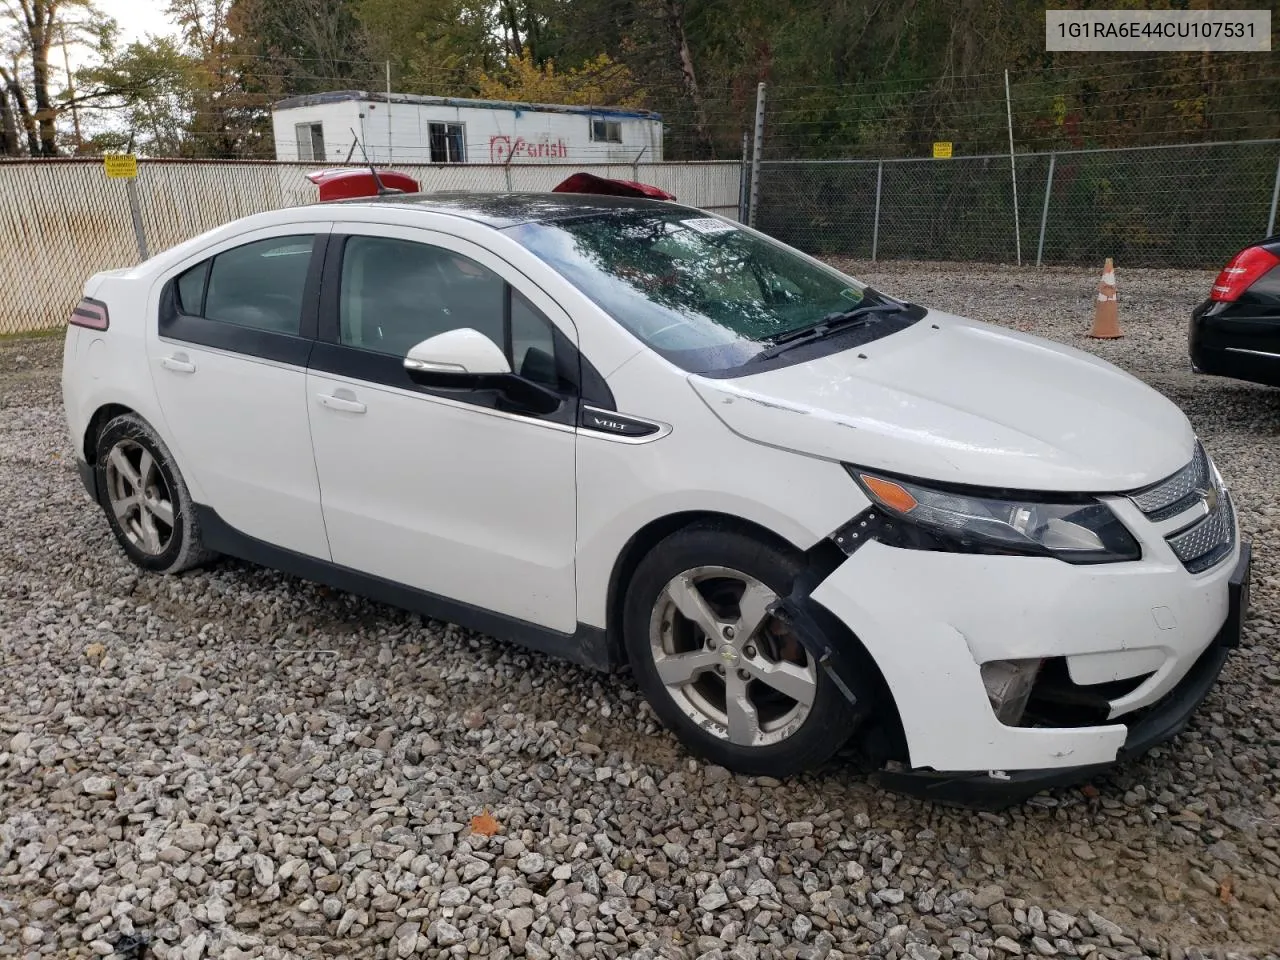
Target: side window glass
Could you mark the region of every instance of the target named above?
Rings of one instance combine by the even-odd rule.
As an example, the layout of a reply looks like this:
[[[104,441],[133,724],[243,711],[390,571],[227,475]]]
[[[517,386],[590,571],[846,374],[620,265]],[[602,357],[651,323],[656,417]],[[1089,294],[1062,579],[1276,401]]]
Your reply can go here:
[[[511,351],[510,360],[513,371],[524,378],[555,389],[563,389],[558,371],[552,323],[519,293],[511,290]]]
[[[202,310],[206,276],[210,265],[209,260],[189,269],[178,277],[176,284],[177,306],[180,313],[190,316],[200,316]]]
[[[299,334],[304,290],[313,246],[313,236],[305,235],[266,239],[226,251],[214,257],[209,269],[203,314],[205,318],[268,331],[295,335]],[[197,280],[192,278],[183,290],[184,273],[178,285],[185,312],[192,313],[199,308],[187,299],[188,295],[194,300]]]
[[[454,329],[470,327],[488,336],[501,348],[503,344],[505,282],[493,272],[465,256],[427,244],[391,238],[352,236],[347,240],[343,256],[339,318],[342,344],[401,357],[420,341]]]

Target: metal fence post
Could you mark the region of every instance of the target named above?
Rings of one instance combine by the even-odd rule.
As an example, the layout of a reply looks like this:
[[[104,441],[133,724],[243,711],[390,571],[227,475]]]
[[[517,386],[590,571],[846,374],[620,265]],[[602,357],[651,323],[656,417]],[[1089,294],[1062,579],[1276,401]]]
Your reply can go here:
[[[1012,188],[1017,265],[1021,267],[1020,230],[1016,177],[1016,163],[1014,151],[1014,146],[1009,77],[1007,68],[1004,72],[1006,94],[1006,102],[1008,123],[1009,153],[1011,166]]]
[[[748,197],[747,193],[749,178],[748,162],[749,158],[749,135],[744,131],[742,135],[742,150],[739,171],[738,221],[746,224],[748,215],[747,211]]]
[[[748,226],[755,227],[759,197],[759,185],[760,169],[763,146],[765,97],[766,85],[763,81],[758,84],[754,132],[754,140],[750,188],[750,201],[748,217]]]
[[[135,238],[141,262],[149,259],[149,255],[145,235],[135,178],[128,178],[125,182]]]
[[[1056,153],[1050,152],[1049,165],[1047,174],[1037,250],[1036,266],[1041,267],[1045,234],[1056,159]]]
[[[639,180],[638,167],[641,159],[648,148],[648,145],[645,145],[632,161],[632,166],[633,180],[637,181]]]
[[[871,259],[874,263],[877,259],[878,245],[878,232],[880,216],[883,171],[884,167],[883,159],[878,160],[876,190],[874,212],[872,244]]]
[[[1280,199],[1280,158],[1278,158],[1276,175],[1271,203],[1268,226],[1266,236],[1271,237],[1275,232],[1275,228],[1277,216],[1277,206]]]

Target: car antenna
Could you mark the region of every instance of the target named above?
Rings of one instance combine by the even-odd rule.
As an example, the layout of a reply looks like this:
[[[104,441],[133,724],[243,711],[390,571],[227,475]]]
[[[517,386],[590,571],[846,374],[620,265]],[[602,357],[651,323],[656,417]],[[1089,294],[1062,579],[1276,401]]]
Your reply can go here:
[[[374,164],[370,161],[363,145],[353,128],[349,128],[353,134],[356,143],[360,148],[363,157],[370,170],[377,187],[378,195],[381,196],[403,192],[396,189],[386,187],[379,176]]]

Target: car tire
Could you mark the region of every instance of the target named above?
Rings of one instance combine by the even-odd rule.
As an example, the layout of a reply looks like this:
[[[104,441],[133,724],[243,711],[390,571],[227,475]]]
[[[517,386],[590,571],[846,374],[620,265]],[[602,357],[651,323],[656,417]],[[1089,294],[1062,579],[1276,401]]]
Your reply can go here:
[[[652,549],[637,566],[624,598],[623,631],[630,666],[642,691],[662,722],[696,755],[738,773],[784,778],[820,766],[839,750],[854,732],[859,716],[829,676],[785,628],[762,610],[774,598],[787,595],[804,564],[797,555],[727,526],[711,524],[688,527],[669,536]],[[746,637],[744,619],[760,624]]]
[[[170,450],[146,420],[131,412],[112,418],[99,433],[95,446],[95,473],[100,502],[117,541],[135,564],[149,571],[172,574],[198,566],[215,556],[202,545],[198,519],[188,490]]]

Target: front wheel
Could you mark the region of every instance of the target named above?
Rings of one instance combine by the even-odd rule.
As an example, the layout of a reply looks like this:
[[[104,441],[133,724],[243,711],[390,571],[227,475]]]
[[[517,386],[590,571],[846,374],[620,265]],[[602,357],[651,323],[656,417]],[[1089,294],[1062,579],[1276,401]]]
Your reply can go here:
[[[641,561],[627,591],[624,608],[624,637],[631,667],[644,694],[664,724],[695,754],[739,773],[784,777],[813,768],[830,758],[852,735],[857,717],[850,703],[794,635],[767,611],[772,602],[789,592],[802,564],[795,556],[739,532],[710,525],[687,528],[666,538]]]

